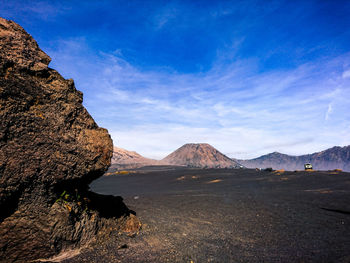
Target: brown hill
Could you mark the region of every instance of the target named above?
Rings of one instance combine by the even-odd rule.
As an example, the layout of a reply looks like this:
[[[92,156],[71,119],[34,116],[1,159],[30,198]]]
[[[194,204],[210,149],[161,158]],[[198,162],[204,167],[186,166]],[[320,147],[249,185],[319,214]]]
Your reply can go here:
[[[175,165],[179,165],[191,167],[208,168],[239,168],[240,164],[226,156],[210,145],[205,143],[196,144],[190,143],[191,144],[186,144],[181,147],[166,157],[160,162]]]
[[[157,160],[146,158],[134,151],[129,151],[118,147],[114,147],[113,150],[112,164],[111,168],[127,169],[131,169],[152,165],[158,165],[161,163]]]
[[[323,151],[305,155],[297,156],[292,156],[276,152],[265,155],[254,159],[248,160],[238,160],[240,163],[249,168],[253,168],[258,167],[262,168],[271,167],[275,169],[296,170],[304,169],[304,164],[310,162],[315,170],[326,170],[341,169],[345,171],[350,171],[350,146],[342,147],[335,146],[329,149]]]

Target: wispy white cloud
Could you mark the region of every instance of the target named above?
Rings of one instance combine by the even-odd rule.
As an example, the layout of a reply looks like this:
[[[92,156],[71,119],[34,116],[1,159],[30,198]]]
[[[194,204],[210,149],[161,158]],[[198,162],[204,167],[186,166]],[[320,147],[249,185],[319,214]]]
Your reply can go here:
[[[114,129],[111,130],[112,137],[117,138],[115,142],[118,145],[135,149],[140,153],[148,157],[160,159],[171,153],[171,152],[184,144],[189,142],[200,143],[205,142],[210,144],[229,156],[237,158],[250,158],[259,156],[268,152],[279,151],[288,148],[287,153],[293,154],[299,151],[305,151],[307,152],[319,150],[315,145],[311,136],[306,134],[295,136],[297,137],[286,137],[282,134],[263,130],[240,127],[232,128],[198,128],[180,125],[171,125],[165,126],[160,124],[156,125],[135,126],[132,130]]]
[[[342,77],[345,79],[350,77],[350,70],[347,70],[343,72]]]
[[[318,25],[313,22],[325,14],[319,12],[316,1],[289,4],[282,1],[270,1],[268,5],[252,0],[239,1],[235,4],[231,1],[214,1],[205,6],[194,1],[177,1],[166,4],[153,3],[139,8],[137,3],[125,5],[111,1],[100,3],[92,1],[25,1],[3,1],[0,6],[2,16],[18,19],[39,36],[38,41],[45,41],[43,48],[52,58],[51,67],[56,68],[65,78],[74,78],[77,88],[84,92],[84,104],[100,126],[108,128],[116,144],[124,148],[138,151],[146,156],[160,158],[186,142],[208,142],[230,156],[238,158],[249,158],[273,151],[300,154],[321,150],[334,145],[350,145],[350,52],[329,59],[330,54],[340,54],[347,34],[339,35],[338,31],[346,32],[347,28],[339,28],[329,40],[329,34],[322,34]],[[194,73],[180,73],[169,66],[182,70],[181,63],[198,63],[205,71]],[[167,60],[169,65],[155,69],[146,69],[134,61],[138,55],[149,63],[158,65]],[[342,19],[338,11],[336,16],[326,16],[336,23]],[[106,14],[106,18],[97,16],[92,19],[89,14]],[[99,53],[98,48],[115,51]],[[324,24],[324,33],[333,25]],[[270,68],[269,60],[276,64]],[[309,37],[318,33],[318,38]],[[200,59],[209,53],[208,58]],[[184,53],[183,57],[177,55]]]
[[[154,14],[153,20],[154,28],[157,30],[159,30],[163,28],[169,21],[173,20],[177,17],[179,10],[173,5],[167,5],[160,10],[159,9],[155,15]]]
[[[333,110],[332,103],[329,103],[327,111],[325,115],[325,119],[327,122],[329,118],[331,113],[332,113]]]
[[[36,18],[45,21],[53,21],[57,16],[65,13],[71,9],[68,6],[61,2],[40,0],[36,1],[29,1],[23,0],[25,1],[2,1],[0,9],[1,15],[7,17],[7,16],[11,17],[14,13],[19,14],[22,19],[24,18],[27,21],[31,19]]]
[[[149,157],[161,158],[183,144],[189,142],[207,142],[233,157],[240,158],[252,158],[275,150],[291,154],[300,154],[318,151],[334,145],[350,144],[349,132],[338,133],[350,125],[350,115],[347,110],[350,105],[350,78],[344,78],[344,74],[337,68],[350,58],[350,54],[345,54],[330,61],[321,61],[302,65],[294,69],[265,72],[259,72],[255,60],[237,60],[229,64],[218,61],[209,71],[193,74],[181,74],[168,69],[144,70],[128,62],[122,55],[122,50],[111,54],[92,54],[84,43],[84,39],[74,39],[70,41],[62,41],[60,48],[48,51],[59,70],[66,77],[75,77],[77,88],[84,92],[85,105],[100,125],[109,129],[115,144],[127,149],[135,150]]]

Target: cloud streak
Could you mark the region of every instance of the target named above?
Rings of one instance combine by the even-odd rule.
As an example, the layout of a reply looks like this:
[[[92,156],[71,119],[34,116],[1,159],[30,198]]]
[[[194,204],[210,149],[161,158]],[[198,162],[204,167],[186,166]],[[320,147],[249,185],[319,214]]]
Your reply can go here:
[[[350,144],[350,134],[346,132],[339,135],[338,131],[350,125],[350,115],[344,109],[349,107],[350,87],[350,79],[343,76],[343,72],[339,69],[340,65],[350,58],[350,54],[345,54],[328,61],[303,64],[296,68],[288,70],[277,70],[266,72],[257,72],[256,60],[237,60],[230,64],[217,62],[209,71],[192,74],[178,73],[168,69],[154,70],[143,70],[127,61],[120,52],[113,54],[92,54],[82,38],[69,41],[63,41],[60,48],[49,52],[58,65],[72,65],[63,69],[65,77],[75,77],[78,88],[84,92],[85,105],[100,125],[109,129],[116,145],[139,152],[149,157],[161,158],[183,144],[189,142],[209,142],[226,154],[237,153],[236,158],[250,158],[275,150],[291,154],[302,154],[320,150],[335,145]],[[82,68],[93,73],[86,78],[81,72]],[[79,68],[72,61],[78,61],[83,67]],[[90,54],[81,61],[83,54]]]
[[[173,1],[165,5],[155,1],[106,1],[96,3],[92,1],[38,1],[14,0],[0,6],[1,13],[7,18],[14,19],[38,40],[40,47],[52,57],[51,67],[56,68],[65,78],[73,78],[78,89],[84,92],[84,104],[99,125],[108,128],[116,145],[128,149],[138,151],[146,156],[160,158],[187,142],[207,142],[230,156],[238,158],[251,158],[273,151],[279,151],[291,154],[302,154],[325,149],[334,145],[350,145],[350,107],[349,34],[348,5],[338,3],[314,1],[274,1],[268,5],[263,1]]]

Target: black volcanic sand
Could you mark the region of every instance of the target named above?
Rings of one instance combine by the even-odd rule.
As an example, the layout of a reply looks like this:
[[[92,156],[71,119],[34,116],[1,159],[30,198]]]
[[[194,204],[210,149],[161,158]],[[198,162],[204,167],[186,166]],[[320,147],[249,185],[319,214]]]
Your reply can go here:
[[[130,209],[134,210],[143,223],[142,231],[136,237],[116,236],[97,248],[83,253],[64,262],[221,262],[350,262],[350,174],[330,172],[287,172],[279,174],[271,172],[250,170],[210,169],[206,170],[196,169],[155,169],[147,168],[133,174],[104,177],[97,180],[91,185],[93,191],[103,194],[121,195]]]

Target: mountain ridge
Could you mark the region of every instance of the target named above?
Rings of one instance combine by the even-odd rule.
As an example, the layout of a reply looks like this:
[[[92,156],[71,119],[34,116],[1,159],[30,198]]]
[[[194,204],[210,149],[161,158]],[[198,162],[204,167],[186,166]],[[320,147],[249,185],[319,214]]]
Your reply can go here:
[[[256,158],[243,160],[228,157],[220,152],[212,146],[206,143],[189,143],[182,146],[161,160],[157,160],[144,157],[136,152],[114,147],[112,162],[112,167],[129,169],[138,168],[143,166],[162,165],[175,165],[204,168],[236,168],[242,165],[247,168],[261,168],[272,167],[273,169],[300,170],[304,169],[304,164],[309,162],[313,164],[314,169],[319,170],[326,170],[341,169],[345,171],[350,171],[350,146],[343,146],[345,147],[335,146],[319,152],[297,156],[281,153],[276,151]],[[208,147],[212,153],[211,157],[205,157],[199,158],[200,156],[195,157],[195,154],[184,153],[186,157],[175,156],[175,152],[176,152],[185,146],[192,149],[193,153],[197,151],[197,148],[204,148]],[[194,158],[197,160],[190,160]],[[220,158],[215,157],[220,156]]]
[[[164,158],[163,157],[162,162],[168,163],[174,165],[182,165],[190,167],[209,168],[239,168],[240,164],[223,154],[212,146],[206,143],[189,143],[182,146]]]
[[[341,169],[345,171],[350,171],[350,145],[342,147],[338,146],[335,146],[322,151],[298,156],[289,155],[277,152],[270,153],[253,159],[243,160],[236,160],[248,168],[255,168],[257,167],[262,168],[271,167],[274,169],[297,170],[304,169],[304,163],[311,163],[316,170],[324,170]]]
[[[156,165],[160,165],[160,161],[144,157],[136,152],[137,151],[131,151],[118,147],[114,146],[113,149],[113,156],[111,160],[111,167],[115,168],[126,169],[132,169],[139,168],[145,166]]]

